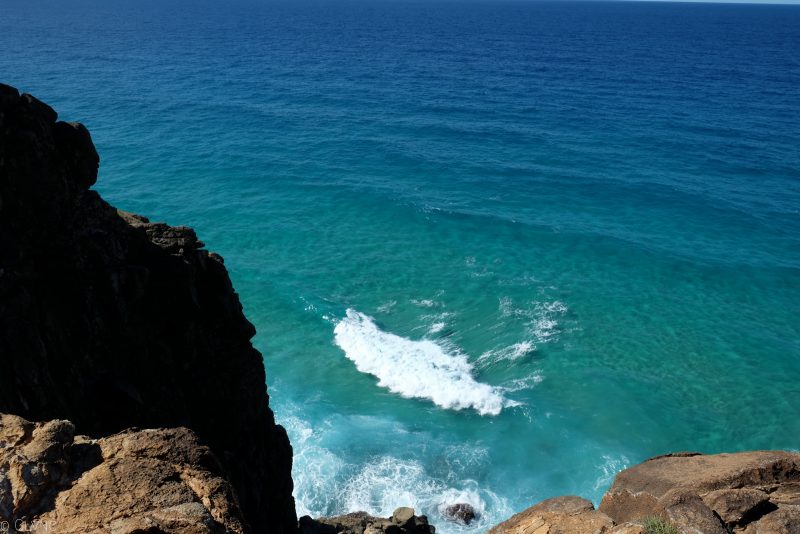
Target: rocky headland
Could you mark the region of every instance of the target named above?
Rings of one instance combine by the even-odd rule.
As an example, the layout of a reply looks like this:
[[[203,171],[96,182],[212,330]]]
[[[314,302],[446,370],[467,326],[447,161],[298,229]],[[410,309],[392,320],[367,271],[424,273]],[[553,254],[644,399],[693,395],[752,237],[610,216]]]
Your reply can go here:
[[[269,404],[262,358],[250,342],[255,330],[246,319],[220,256],[207,251],[190,227],[171,227],[112,207],[91,189],[97,178],[99,159],[88,131],[81,124],[58,121],[56,111],[35,98],[0,83],[0,532],[30,532],[141,534],[176,533],[433,534],[436,528],[410,508],[398,508],[390,518],[377,518],[361,511],[331,518],[296,518],[291,481],[292,451],[284,429],[276,425]],[[776,451],[759,451],[734,454],[705,455],[685,453],[657,457],[621,472],[597,509],[588,500],[572,496],[544,500],[491,529],[490,534],[800,534],[800,454]],[[477,514],[467,503],[451,503],[440,520],[468,525]]]
[[[282,533],[296,531],[291,474],[292,451],[284,429],[276,424],[269,405],[262,356],[250,343],[255,328],[246,319],[220,256],[207,251],[192,229],[150,222],[145,218],[115,209],[90,188],[97,178],[99,158],[87,129],[80,124],[58,121],[55,110],[31,96],[0,84],[0,411],[33,421],[70,420],[78,434],[98,439],[132,428],[188,427],[211,449],[236,492],[245,522],[255,531]],[[15,520],[21,511],[0,504],[0,518]],[[0,470],[0,492],[8,490],[8,478]]]

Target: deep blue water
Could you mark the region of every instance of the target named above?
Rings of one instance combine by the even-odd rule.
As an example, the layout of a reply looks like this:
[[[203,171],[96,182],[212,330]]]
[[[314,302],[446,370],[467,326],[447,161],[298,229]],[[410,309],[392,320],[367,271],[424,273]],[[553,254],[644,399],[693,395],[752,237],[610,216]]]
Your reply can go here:
[[[330,514],[363,509],[384,515],[407,503],[428,514],[440,532],[479,531],[538,500],[557,494],[581,494],[597,501],[618,470],[656,454],[674,450],[727,451],[800,446],[800,6],[576,2],[132,2],[4,0],[0,17],[0,80],[32,93],[91,130],[102,159],[98,191],[120,208],[195,228],[210,248],[223,254],[264,353],[273,408],[294,442],[297,513]],[[481,520],[468,529],[441,520],[440,505],[466,499],[483,511]]]

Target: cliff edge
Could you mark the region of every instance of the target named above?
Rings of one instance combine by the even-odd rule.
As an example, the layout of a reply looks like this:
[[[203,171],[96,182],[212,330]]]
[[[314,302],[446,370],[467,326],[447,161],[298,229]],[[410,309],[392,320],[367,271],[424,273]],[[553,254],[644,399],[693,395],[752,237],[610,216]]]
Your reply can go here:
[[[205,250],[191,228],[172,227],[115,209],[90,188],[96,181],[99,159],[88,131],[81,124],[58,122],[56,111],[33,97],[0,84],[0,369],[0,410],[32,420],[70,419],[78,432],[91,438],[111,435],[128,428],[189,427],[219,460],[223,473],[235,489],[246,522],[257,532],[289,533],[297,529],[292,493],[291,448],[284,429],[275,423],[268,401],[262,356],[250,343],[255,328],[246,320],[221,258]]]

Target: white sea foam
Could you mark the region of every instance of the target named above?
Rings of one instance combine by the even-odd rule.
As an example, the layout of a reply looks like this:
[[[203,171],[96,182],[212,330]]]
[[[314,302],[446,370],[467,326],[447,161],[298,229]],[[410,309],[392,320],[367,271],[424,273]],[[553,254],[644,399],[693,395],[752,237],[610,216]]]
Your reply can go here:
[[[479,364],[490,365],[498,363],[502,361],[512,361],[517,360],[535,351],[536,347],[532,341],[528,340],[516,343],[509,346],[497,349],[493,349],[483,353],[478,359]]]
[[[404,427],[391,420],[372,416],[343,416],[334,414],[313,426],[300,417],[304,408],[290,403],[279,411],[285,415],[278,420],[288,431],[294,450],[293,472],[295,501],[298,515],[329,516],[363,510],[378,516],[389,516],[397,506],[413,506],[419,514],[426,514],[437,526],[437,532],[444,534],[466,534],[484,531],[513,513],[508,501],[469,478],[470,474],[484,472],[489,461],[488,448],[464,443],[451,445],[442,450],[438,459],[437,475],[431,474],[420,460],[398,458],[389,454],[361,459],[348,453],[349,463],[327,446],[341,444],[341,434],[368,427],[381,435],[403,436],[408,433]],[[481,514],[469,527],[447,521],[440,516],[449,504],[470,503]]]
[[[511,380],[500,388],[502,391],[510,393],[527,389],[530,389],[541,382],[544,379],[540,373],[537,372],[523,378]]]
[[[435,314],[424,315],[420,318],[426,321],[430,321],[427,332],[428,335],[434,335],[443,331],[448,326],[448,319],[454,314],[451,312],[443,312]]]
[[[476,381],[472,375],[472,367],[464,354],[454,348],[447,351],[435,342],[428,340],[412,340],[380,330],[371,318],[353,309],[348,309],[345,317],[336,324],[334,331],[336,344],[345,352],[346,357],[353,361],[359,371],[373,375],[379,379],[378,385],[407,398],[425,398],[444,408],[458,410],[472,407],[482,415],[498,415],[504,407],[516,404],[503,398],[498,388]]]
[[[531,323],[530,328],[531,332],[539,342],[547,342],[558,333],[558,323],[556,320],[548,318],[540,318]]]
[[[427,476],[422,465],[415,461],[405,461],[389,456],[383,456],[363,465],[359,472],[346,482],[343,489],[344,505],[346,510],[365,510],[377,516],[391,516],[393,510],[400,506],[410,506],[418,509],[422,508],[422,502],[444,490],[443,485]]]
[[[600,473],[600,474],[596,480],[594,487],[595,491],[608,489],[613,481],[617,473],[629,467],[630,463],[627,457],[623,455],[616,457],[609,455],[603,455],[603,462],[596,467]]]
[[[390,311],[395,305],[396,307],[397,301],[395,300],[390,300],[378,306],[377,311],[378,311],[382,313],[386,313]]]
[[[431,334],[435,334],[440,332],[446,327],[446,323],[444,322],[436,322],[431,325],[428,331]]]
[[[531,341],[525,341],[512,345],[511,350],[511,359],[517,359],[526,355],[531,352],[535,350],[535,347]]]
[[[382,456],[367,462],[343,487],[341,497],[345,510],[364,510],[376,516],[390,516],[398,506],[411,506],[420,513],[430,514],[435,512],[441,515],[449,505],[459,503],[469,503],[479,514],[478,520],[465,529],[456,524],[447,522],[442,519],[436,521],[437,531],[482,531],[511,513],[509,503],[492,492],[480,488],[477,482],[470,480],[461,481],[451,485],[439,479],[430,476],[419,462],[412,460],[404,460],[389,456]]]
[[[337,475],[346,467],[346,463],[339,457],[320,444],[320,431],[315,432],[308,423],[295,416],[289,416],[279,421],[286,429],[290,437],[294,452],[293,465],[294,494],[298,516],[309,515],[316,517],[325,515],[331,511],[329,498],[337,493]]]
[[[517,317],[526,321],[528,330],[538,343],[547,343],[557,340],[561,328],[558,320],[566,314],[568,309],[561,301],[540,302],[536,301],[527,307],[515,307],[512,299],[508,297],[502,297],[499,301],[498,309],[503,317]]]

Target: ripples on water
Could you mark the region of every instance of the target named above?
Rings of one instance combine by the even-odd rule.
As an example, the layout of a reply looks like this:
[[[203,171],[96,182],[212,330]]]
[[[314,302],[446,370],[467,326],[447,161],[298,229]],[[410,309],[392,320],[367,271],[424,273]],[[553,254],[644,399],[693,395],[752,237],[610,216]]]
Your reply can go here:
[[[800,434],[800,323],[800,126],[800,8],[795,6],[695,5],[632,3],[276,2],[7,2],[0,17],[2,80],[25,89],[91,129],[102,158],[99,190],[117,206],[170,222],[195,226],[208,246],[224,254],[267,364],[273,408],[294,442],[298,513],[332,514],[361,509],[384,515],[408,503],[430,516],[440,532],[479,531],[540,499],[557,494],[581,494],[597,500],[619,469],[665,451],[797,447],[791,438]],[[470,501],[483,515],[469,528],[443,522],[439,514],[444,503]]]

